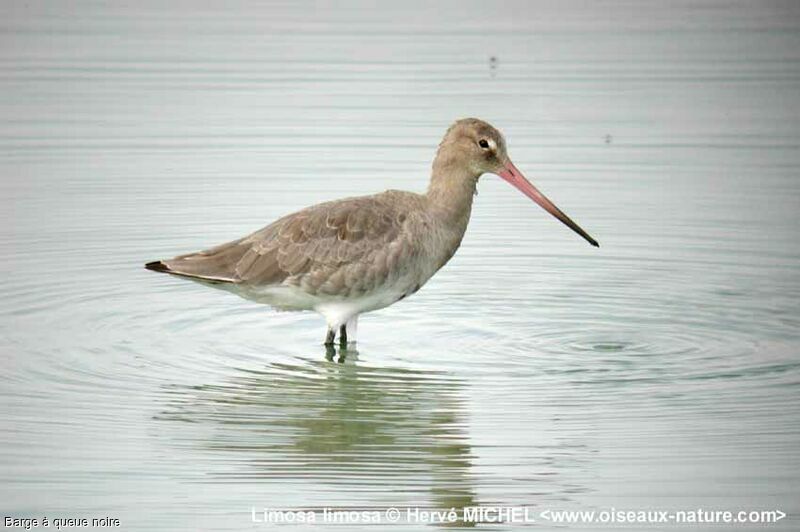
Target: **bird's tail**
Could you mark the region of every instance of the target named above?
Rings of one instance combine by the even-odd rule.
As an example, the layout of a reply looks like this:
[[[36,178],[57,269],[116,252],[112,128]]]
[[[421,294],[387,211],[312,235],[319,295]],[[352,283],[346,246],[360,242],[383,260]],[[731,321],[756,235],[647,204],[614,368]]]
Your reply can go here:
[[[164,272],[169,273],[170,271],[169,267],[165,263],[160,260],[154,261],[146,263],[145,266],[146,269],[159,272]]]

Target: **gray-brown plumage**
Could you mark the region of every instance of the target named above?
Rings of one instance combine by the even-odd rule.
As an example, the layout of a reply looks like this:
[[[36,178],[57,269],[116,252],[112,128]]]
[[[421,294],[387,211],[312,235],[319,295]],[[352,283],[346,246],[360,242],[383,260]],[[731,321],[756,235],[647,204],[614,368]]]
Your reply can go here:
[[[502,135],[488,123],[475,119],[457,121],[449,128],[438,150],[428,191],[424,194],[392,190],[377,194],[322,203],[285,216],[251,235],[207,250],[149,263],[146,268],[212,283],[245,297],[285,310],[316,310],[325,316],[329,327],[328,341],[332,339],[332,332],[342,328],[353,341],[358,314],[385,307],[415,292],[450,259],[460,245],[468,223],[478,179],[483,173],[490,172],[500,175],[594,244],[592,239],[526,181],[509,160]]]

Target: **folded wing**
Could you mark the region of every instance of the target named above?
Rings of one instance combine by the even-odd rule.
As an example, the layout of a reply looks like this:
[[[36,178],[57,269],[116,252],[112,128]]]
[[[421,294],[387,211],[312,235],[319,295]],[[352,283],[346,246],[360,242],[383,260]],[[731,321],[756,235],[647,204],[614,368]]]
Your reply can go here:
[[[354,292],[366,292],[387,281],[390,276],[402,273],[404,261],[409,261],[419,251],[411,235],[410,225],[417,221],[420,210],[413,208],[414,195],[391,191],[379,195],[351,198],[320,204],[291,214],[244,238],[202,251],[148,264],[149,269],[210,281],[259,285],[264,286],[282,284],[297,286],[312,294],[350,295]]]

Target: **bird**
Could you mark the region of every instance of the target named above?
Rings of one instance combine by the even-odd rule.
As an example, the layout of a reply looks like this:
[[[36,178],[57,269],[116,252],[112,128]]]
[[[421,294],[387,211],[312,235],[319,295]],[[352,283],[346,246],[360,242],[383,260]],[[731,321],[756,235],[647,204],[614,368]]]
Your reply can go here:
[[[359,315],[389,306],[414,294],[440,269],[448,262],[460,246],[468,225],[479,178],[485,174],[495,174],[512,185],[595,247],[598,243],[523,176],[508,156],[505,139],[500,131],[485,121],[475,118],[456,120],[447,130],[434,157],[429,183],[425,193],[390,190],[371,195],[352,197],[320,203],[287,215],[244,237],[201,251],[146,263],[146,269],[186,278],[229,291],[247,299],[286,311],[315,311],[323,316],[327,324],[324,344],[328,347],[335,345],[337,331],[341,349],[355,342]]]

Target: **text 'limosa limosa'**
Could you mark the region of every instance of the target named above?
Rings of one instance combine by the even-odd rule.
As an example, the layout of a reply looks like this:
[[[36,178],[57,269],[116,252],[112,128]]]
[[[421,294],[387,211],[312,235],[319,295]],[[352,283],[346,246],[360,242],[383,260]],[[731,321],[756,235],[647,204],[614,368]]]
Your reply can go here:
[[[499,175],[594,246],[599,244],[530,183],[509,159],[504,138],[499,131],[484,121],[470,118],[457,121],[446,132],[434,160],[428,191],[423,194],[394,190],[372,195],[342,199],[318,204],[288,215],[245,237],[207,250],[146,264],[146,268],[213,284],[247,298],[283,310],[313,310],[323,315],[327,322],[326,345],[333,345],[337,330],[342,347],[355,340],[357,320],[360,314],[386,307],[418,291],[453,255],[460,245],[468,224],[478,180],[485,172]]]

